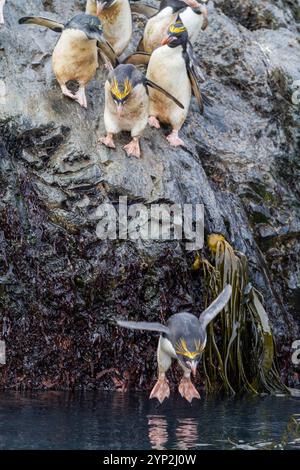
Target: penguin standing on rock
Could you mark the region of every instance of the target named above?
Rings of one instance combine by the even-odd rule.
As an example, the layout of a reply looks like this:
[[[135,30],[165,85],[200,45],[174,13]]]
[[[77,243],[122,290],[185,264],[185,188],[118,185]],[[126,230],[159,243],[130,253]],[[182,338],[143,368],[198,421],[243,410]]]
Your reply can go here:
[[[146,52],[152,53],[154,49],[160,46],[161,41],[165,35],[170,25],[175,22],[178,15],[184,26],[186,27],[190,42],[194,43],[201,29],[205,30],[208,24],[208,15],[207,8],[196,0],[162,0],[158,12],[148,20],[144,30],[143,41],[143,50]],[[138,10],[138,6],[134,7]]]
[[[231,297],[232,289],[230,285],[227,285],[222,292],[206,310],[200,315],[199,319],[190,313],[184,312],[172,315],[168,320],[166,325],[155,323],[127,321],[116,320],[119,326],[131,329],[155,331],[161,333],[159,340],[157,352],[158,370],[158,380],[151,392],[150,398],[157,398],[161,404],[164,399],[169,397],[170,393],[170,389],[166,377],[166,373],[172,363],[172,359],[176,359],[183,370],[183,375],[179,387],[179,391],[182,397],[190,402],[195,398],[201,398],[191,381],[191,372],[195,377],[197,368],[206,345],[207,337],[206,329],[208,325],[225,306]]]
[[[101,20],[104,36],[106,39],[112,46],[116,54],[120,56],[128,45],[132,35],[132,18],[129,0],[87,0],[86,7],[86,13],[97,16]]]
[[[159,86],[149,80],[133,65],[120,64],[112,71],[105,85],[105,101],[104,122],[107,133],[106,137],[100,138],[100,142],[110,148],[116,148],[112,136],[122,131],[131,131],[132,141],[124,147],[127,154],[139,158],[140,152],[139,139],[143,132],[147,124],[149,113],[149,104],[148,87],[154,89],[161,95],[166,96],[167,100],[173,100],[177,106],[183,107],[175,98]]]
[[[178,133],[186,119],[191,99],[192,90],[196,98],[201,112],[203,114],[203,100],[199,86],[199,82],[203,82],[204,78],[200,69],[196,63],[190,43],[188,41],[188,34],[186,28],[178,17],[176,23],[172,24],[169,28],[167,36],[162,40],[162,46],[155,50],[152,54],[149,61],[147,72],[147,78],[154,81],[174,96],[185,106],[182,110],[174,106],[172,102],[169,102],[158,96],[155,90],[150,90],[150,113],[149,122],[150,126],[160,128],[160,122],[172,125],[172,133],[166,137],[172,146],[185,146],[184,142],[179,138]]]
[[[53,70],[61,88],[63,94],[76,101],[83,107],[87,108],[87,102],[85,92],[85,87],[94,76],[98,65],[98,50],[109,61],[114,65],[117,61],[116,56],[111,46],[104,38],[100,21],[97,17],[82,13],[75,16],[65,25],[49,19],[41,17],[24,17],[19,20],[19,24],[35,24],[49,28],[61,35],[54,49],[52,56],[52,62]],[[68,89],[66,83],[72,80],[78,81],[79,87],[78,91],[74,94]]]
[[[5,2],[5,0],[0,0],[0,24],[4,24],[4,15],[3,11]]]

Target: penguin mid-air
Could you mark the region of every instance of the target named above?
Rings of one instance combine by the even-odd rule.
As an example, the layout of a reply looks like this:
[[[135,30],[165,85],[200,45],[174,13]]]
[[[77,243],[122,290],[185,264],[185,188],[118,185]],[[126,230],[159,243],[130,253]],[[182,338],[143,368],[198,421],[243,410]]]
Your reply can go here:
[[[154,89],[168,100],[174,102],[176,107],[182,107],[181,103],[179,102],[171,95],[155,83],[147,79],[134,65],[119,64],[111,73],[105,84],[105,99],[104,122],[107,134],[106,137],[100,138],[100,142],[110,148],[116,148],[112,136],[122,131],[130,131],[132,138],[131,142],[123,147],[127,154],[139,158],[140,152],[139,139],[143,132],[147,124],[149,115],[149,102],[148,87]]]
[[[53,51],[52,58],[52,65],[54,73],[60,85],[62,93],[66,96],[76,101],[83,107],[87,108],[87,102],[85,92],[85,87],[90,80],[94,77],[98,64],[98,52],[114,65],[116,64],[117,60],[116,56],[111,46],[104,37],[100,20],[96,17],[82,13],[75,16],[68,22],[65,25],[49,19],[41,17],[24,17],[19,20],[19,24],[35,24],[49,28],[61,35]],[[68,89],[66,83],[72,80],[77,81],[79,85],[78,91],[74,94]]]
[[[168,380],[166,378],[166,373],[170,367],[173,359],[177,360],[183,371],[183,375],[179,387],[179,391],[182,397],[190,402],[195,398],[201,398],[191,380],[191,373],[195,376],[197,368],[206,345],[207,337],[206,327],[226,305],[231,297],[232,289],[230,285],[227,285],[222,292],[200,316],[199,319],[191,313],[184,312],[172,315],[168,320],[166,325],[154,323],[116,320],[119,326],[131,329],[155,331],[161,333],[159,340],[157,352],[158,370],[158,379],[150,394],[150,398],[157,398],[161,404],[164,399],[169,397],[170,391]]]
[[[182,22],[178,17],[176,23],[172,24],[169,28],[167,36],[162,40],[162,46],[154,50],[149,60],[147,71],[147,78],[153,81],[177,98],[183,104],[184,108],[182,109],[175,107],[173,103],[168,101],[163,97],[158,96],[156,90],[150,90],[150,99],[149,122],[150,126],[160,128],[160,122],[171,125],[172,129],[171,134],[167,136],[167,139],[172,146],[184,146],[184,142],[179,138],[178,133],[182,126],[186,118],[190,104],[192,91],[196,97],[199,107],[201,113],[203,113],[203,100],[199,87],[199,83],[204,81],[203,75],[195,60],[191,46],[188,40],[188,34],[186,29]]]
[[[4,15],[3,11],[5,2],[5,0],[0,0],[0,24],[4,24]]]
[[[127,46],[128,45],[132,35],[132,18],[129,0],[87,0],[86,7],[86,13],[98,16],[102,24],[104,36],[106,39],[112,46],[117,55],[120,56]]]
[[[190,42],[194,43],[201,29],[204,30],[208,24],[208,17],[207,8],[196,0],[162,0],[160,6],[159,11],[147,21],[144,32],[143,39],[143,50],[146,52],[152,53],[154,49],[160,46],[161,41],[167,32],[170,25],[175,22],[178,14],[180,18],[187,30]]]

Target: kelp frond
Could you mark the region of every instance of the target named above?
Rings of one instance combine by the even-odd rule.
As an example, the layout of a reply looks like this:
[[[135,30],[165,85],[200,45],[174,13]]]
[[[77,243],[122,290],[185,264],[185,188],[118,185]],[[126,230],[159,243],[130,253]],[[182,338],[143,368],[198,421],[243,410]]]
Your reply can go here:
[[[276,367],[276,357],[274,341],[267,313],[263,306],[263,300],[259,292],[253,287],[249,281],[248,261],[245,255],[234,250],[222,235],[213,234],[208,237],[208,245],[214,259],[214,266],[205,259],[196,258],[193,269],[199,269],[200,264],[203,271],[207,305],[220,294],[227,283],[232,285],[232,296],[226,307],[216,320],[208,326],[208,339],[203,361],[207,387],[209,391],[219,387],[232,394],[243,391],[247,391],[256,394],[263,392],[273,393],[289,391],[282,382]]]

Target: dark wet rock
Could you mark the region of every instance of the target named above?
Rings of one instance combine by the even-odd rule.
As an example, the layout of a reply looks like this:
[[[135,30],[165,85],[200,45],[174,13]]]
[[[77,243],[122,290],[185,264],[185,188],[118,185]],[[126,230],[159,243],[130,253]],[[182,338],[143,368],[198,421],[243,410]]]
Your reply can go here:
[[[292,382],[294,372],[290,358],[292,340],[299,338],[299,310],[295,301],[300,282],[299,250],[299,106],[292,103],[293,83],[300,79],[299,12],[292,1],[209,1],[210,27],[200,36],[196,49],[207,79],[204,89],[214,104],[200,117],[194,100],[183,133],[188,149],[170,150],[164,138],[165,129],[158,132],[147,128],[142,143],[142,159],[127,158],[122,148],[130,136],[118,136],[116,152],[97,145],[97,139],[104,134],[103,113],[105,71],[101,68],[88,87],[88,110],[82,109],[75,103],[62,96],[51,70],[51,52],[57,39],[56,33],[36,27],[17,26],[17,19],[26,14],[45,14],[57,19],[67,19],[84,6],[84,1],[32,1],[10,0],[5,7],[6,25],[0,29],[0,254],[0,338],[6,341],[8,354],[6,367],[0,370],[0,384],[7,387],[70,388],[113,388],[128,381],[137,388],[147,387],[155,380],[155,335],[121,331],[112,323],[115,316],[163,321],[171,314],[185,307],[198,314],[203,306],[201,275],[190,270],[195,254],[187,253],[183,243],[148,241],[99,241],[96,234],[98,205],[104,202],[118,203],[119,196],[127,196],[129,202],[203,203],[205,207],[205,230],[223,233],[235,248],[246,253],[249,259],[252,283],[263,293],[277,343],[282,374]],[[140,36],[143,19],[136,19],[135,44]],[[174,369],[171,380],[179,373]]]

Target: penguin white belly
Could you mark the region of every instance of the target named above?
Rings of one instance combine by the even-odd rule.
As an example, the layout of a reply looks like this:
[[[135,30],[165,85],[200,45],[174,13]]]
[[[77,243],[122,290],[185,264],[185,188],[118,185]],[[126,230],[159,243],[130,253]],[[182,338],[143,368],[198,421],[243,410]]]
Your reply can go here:
[[[168,7],[161,12],[149,19],[145,27],[143,39],[143,44],[145,52],[152,53],[154,49],[158,48],[161,44],[162,39],[166,36],[169,27],[176,19],[177,15],[172,13],[172,8]]]
[[[203,24],[204,19],[203,16],[196,13],[189,7],[179,14],[182,21],[188,32],[189,40],[193,43],[195,42]]]
[[[170,124],[174,129],[179,130],[186,119],[191,98],[191,86],[189,78],[187,74],[185,61],[182,55],[182,47],[170,48],[167,44],[155,50],[150,59],[147,72],[147,78],[158,84],[176,98],[183,104],[184,108],[183,110],[171,100],[161,93],[151,88],[149,89],[150,103],[150,116],[156,116],[162,123]]]
[[[119,117],[117,114],[117,110],[116,105],[111,95],[109,81],[107,81],[105,85],[105,103],[104,120],[106,131],[115,134],[121,131],[130,131],[133,138],[141,135],[147,124],[149,112],[149,98],[146,92],[144,85],[140,84],[136,85],[125,103],[122,115]]]
[[[129,43],[132,35],[132,19],[130,6],[128,0],[117,0],[110,8],[102,10],[101,14],[99,16],[103,29],[104,37],[111,45],[117,55],[121,55]]]
[[[159,373],[166,373],[170,366],[171,366],[172,360],[177,358],[176,353],[173,347],[171,342],[166,338],[162,336],[160,336],[159,342],[157,350],[157,359],[158,363]]]
[[[52,62],[53,70],[59,83],[64,84],[70,80],[76,80],[82,85],[87,84],[93,77],[98,66],[98,60],[96,42],[95,40],[88,40],[85,34],[79,30],[69,29],[65,29],[62,33],[54,49],[52,56]]]

